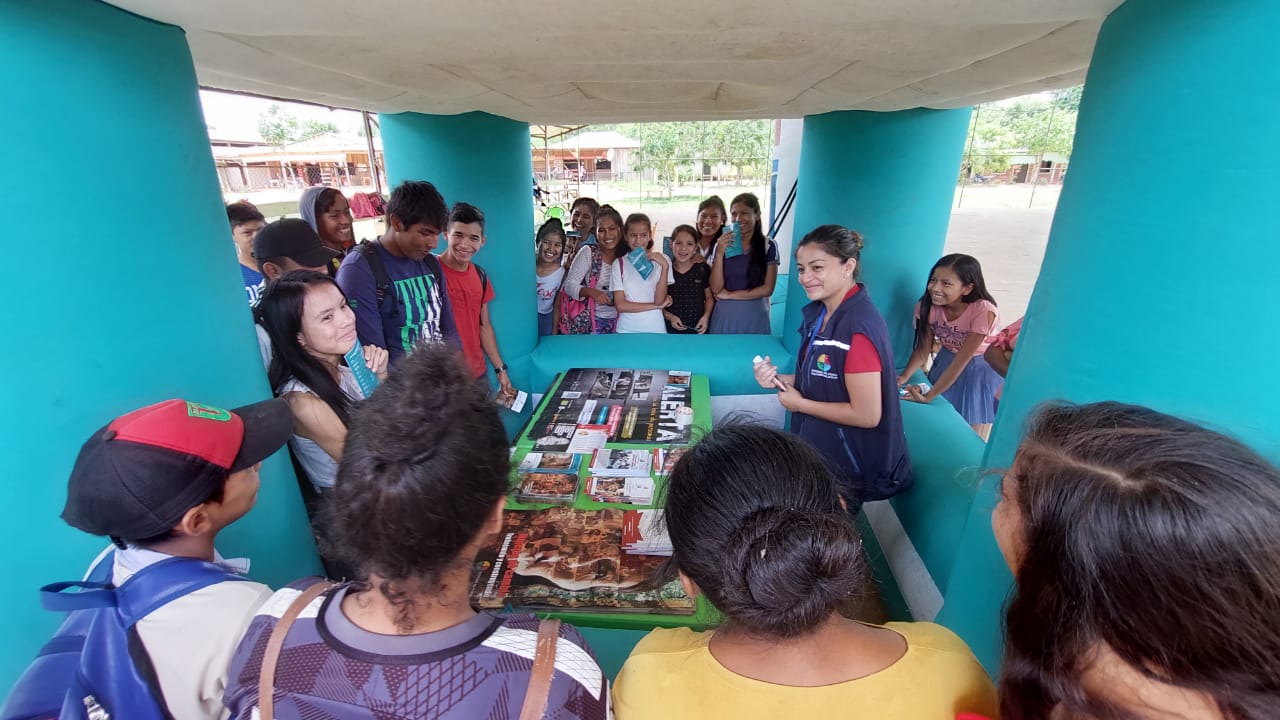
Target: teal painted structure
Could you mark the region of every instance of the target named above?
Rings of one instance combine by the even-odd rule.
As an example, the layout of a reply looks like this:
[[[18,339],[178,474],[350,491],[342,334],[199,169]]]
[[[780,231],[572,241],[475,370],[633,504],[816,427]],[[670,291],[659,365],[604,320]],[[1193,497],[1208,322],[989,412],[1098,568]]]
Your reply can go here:
[[[89,0],[51,0],[38,4],[0,0],[0,79],[12,111],[0,114],[0,130],[11,142],[10,160],[45,197],[34,213],[15,213],[10,235],[22,243],[10,281],[15,356],[12,409],[0,423],[6,442],[0,472],[20,492],[0,510],[11,590],[2,603],[11,633],[0,662],[0,687],[7,687],[59,619],[39,609],[34,589],[43,582],[72,578],[106,542],[69,529],[58,520],[67,475],[82,439],[117,413],[174,395],[231,407],[269,395],[233,257],[197,95],[195,74],[182,32]],[[1258,315],[1270,309],[1280,257],[1280,217],[1273,212],[1280,146],[1252,142],[1248,162],[1235,162],[1243,140],[1272,138],[1280,106],[1280,49],[1269,30],[1280,23],[1280,6],[1267,0],[1161,2],[1128,0],[1108,19],[1099,37],[1078,124],[1075,154],[985,464],[1008,466],[1029,409],[1046,398],[1137,401],[1227,429],[1280,463],[1280,419],[1265,388],[1248,384],[1280,350],[1280,339]],[[479,256],[500,291],[491,311],[517,385],[539,392],[559,369],[581,364],[684,367],[709,376],[716,395],[760,392],[745,368],[753,354],[771,354],[784,365],[793,363],[803,291],[788,279],[786,320],[773,336],[679,338],[550,338],[539,344],[532,316],[533,264],[528,133],[525,124],[480,113],[446,117],[405,114],[381,117],[390,178],[430,178],[450,201],[467,200],[487,211],[489,243]],[[929,266],[940,255],[969,111],[914,110],[895,113],[840,112],[806,119],[797,229],[836,221],[867,236],[864,278],[891,326],[900,365],[909,352],[910,312]],[[919,485],[892,503],[947,602],[938,620],[961,632],[990,670],[999,662],[1000,605],[1010,580],[988,530],[995,482],[987,478],[970,502],[983,448],[942,401],[904,409]],[[280,453],[265,464],[258,508],[220,538],[225,553],[252,555],[255,576],[275,586],[319,569],[289,462]],[[592,642],[608,645],[610,672],[640,634],[589,630]],[[64,191],[68,177],[81,179],[76,193]],[[1144,180],[1135,180],[1133,158],[1140,158]]]
[[[270,397],[232,246],[198,98],[195,72],[183,32],[89,0],[50,0],[41,3],[0,2],[0,86],[6,89],[6,111],[0,114],[0,133],[9,140],[8,163],[22,172],[24,186],[35,191],[13,196],[6,234],[18,244],[7,282],[11,352],[8,411],[0,417],[0,473],[12,494],[0,507],[7,591],[0,600],[7,638],[0,656],[0,688],[7,688],[62,618],[40,610],[36,588],[51,581],[77,579],[106,541],[69,528],[60,519],[68,475],[83,440],[113,417],[148,403],[179,396],[228,408]],[[224,554],[252,556],[254,576],[275,586],[320,569],[290,462],[283,452],[264,462],[258,507],[218,538]]]
[[[526,357],[537,342],[536,319],[529,314],[535,296],[533,227],[530,220],[532,164],[529,149],[529,125],[479,111],[460,115],[442,116],[407,113],[380,116],[389,182],[392,188],[406,180],[428,180],[437,186],[451,207],[455,202],[469,202],[486,213],[486,244],[476,256],[498,291],[489,311],[500,336],[501,351],[514,357]],[[438,252],[442,252],[448,243],[442,241]]]
[[[971,112],[968,108],[957,110],[915,110],[887,113],[848,111],[805,117],[802,140],[793,246],[797,246],[805,233],[822,224],[835,223],[858,230],[865,239],[860,276],[889,325],[897,366],[904,366],[911,352],[913,307],[922,292],[929,268],[943,253],[956,177]],[[895,512],[940,591],[945,590],[977,484],[976,471],[985,445],[943,399],[929,406],[903,403],[904,423],[916,477],[916,487],[891,501]],[[809,302],[794,273],[789,279],[782,342],[793,358],[798,351],[802,308]]]
[[[406,180],[427,180],[436,185],[449,205],[465,201],[481,209],[486,215],[486,244],[474,258],[485,270],[496,292],[489,311],[504,361],[510,366],[511,379],[518,388],[540,390],[546,385],[530,384],[529,356],[538,340],[535,312],[534,232],[530,217],[532,165],[528,124],[481,112],[449,116],[403,113],[379,116],[389,181],[392,188]],[[522,414],[502,412],[510,435],[528,418],[528,410]],[[443,240],[437,252],[442,252],[447,244]]]
[[[796,203],[793,246],[798,246],[805,233],[820,225],[834,223],[859,231],[865,240],[860,275],[890,327],[897,366],[905,367],[911,348],[912,308],[924,289],[929,269],[943,253],[956,179],[972,109],[912,110],[886,113],[847,110],[806,117],[804,121]],[[794,352],[798,349],[802,307],[808,302],[802,287],[793,277],[787,296],[783,342]]]
[[[1038,403],[1057,397],[1080,403],[1108,399],[1143,404],[1227,431],[1280,463],[1280,420],[1268,377],[1257,374],[1280,354],[1280,337],[1265,319],[1275,304],[1280,253],[1279,176],[1269,170],[1280,164],[1280,146],[1275,143],[1280,101],[1280,49],[1273,29],[1280,25],[1280,5],[1268,0],[1161,2],[1157,0],[1128,0],[1107,19],[1099,35],[1081,104],[1070,174],[1062,192],[1042,269],[1015,355],[986,462],[995,467],[1009,466],[1028,412]],[[1010,579],[992,539],[989,519],[996,483],[989,479],[975,501],[941,619],[967,639],[989,669],[998,664],[1002,603]],[[1251,149],[1248,163],[1236,162],[1243,142]],[[1134,160],[1141,164],[1143,181],[1135,180]]]

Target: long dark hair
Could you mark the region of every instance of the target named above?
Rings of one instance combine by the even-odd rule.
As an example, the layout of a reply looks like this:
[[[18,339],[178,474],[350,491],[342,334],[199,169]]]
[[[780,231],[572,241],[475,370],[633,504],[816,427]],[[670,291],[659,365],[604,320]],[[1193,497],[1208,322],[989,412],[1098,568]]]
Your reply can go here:
[[[1001,491],[1020,516],[1018,537],[1024,550],[1006,615],[1007,637],[1001,682],[1001,716],[1006,720],[1045,719],[1058,704],[1072,717],[1119,718],[1127,714],[1088,693],[1080,679],[1092,651],[1106,646],[1135,671],[1164,683],[1208,694],[1226,717],[1237,720],[1273,718],[1280,703],[1280,471],[1238,441],[1185,421],[1138,406],[1109,402],[1078,406],[1048,406],[1037,411]]]
[[[377,588],[397,609],[395,624],[406,632],[413,627],[417,613],[414,595],[444,592],[441,583],[451,570],[475,560],[463,554],[507,491],[510,466],[506,435],[498,410],[483,387],[475,383],[452,349],[440,345],[421,347],[406,358],[355,411],[340,463],[328,518],[330,549],[355,569],[356,580],[367,584],[372,573],[383,579]]]
[[[748,192],[735,196],[730,204],[730,208],[737,204],[742,204],[752,209],[757,218],[752,238],[742,238],[747,245],[746,250],[749,259],[747,276],[749,289],[763,285],[767,271],[767,253],[768,239],[763,229],[764,219],[759,201],[756,195]]]
[[[866,587],[866,569],[853,521],[841,506],[836,482],[820,454],[795,436],[762,426],[731,424],[713,430],[675,464],[666,490],[665,519],[673,546],[672,563],[701,589],[730,624],[755,634],[783,638],[799,636],[813,630],[852,594]]]
[[[301,331],[305,297],[311,287],[328,284],[342,291],[335,281],[326,274],[308,270],[295,270],[287,273],[268,285],[261,297],[255,311],[258,321],[267,332],[272,344],[272,358],[268,374],[269,381],[274,392],[279,394],[281,387],[292,378],[296,378],[325,402],[345,425],[349,424],[350,401],[322,362],[304,349],[298,342],[298,335]]]
[[[614,250],[614,259],[624,256],[630,252],[630,247],[625,235],[625,224],[621,215],[618,210],[611,205],[606,204],[599,207],[595,217],[595,222],[597,241],[597,247],[599,244],[599,233],[598,228],[601,221],[607,218],[613,220],[619,226],[620,238]]]
[[[916,324],[914,348],[918,349],[923,348],[928,338],[932,305],[928,284],[937,268],[951,269],[959,278],[962,285],[973,284],[973,289],[960,298],[967,304],[981,300],[985,300],[996,306],[996,302],[986,288],[980,264],[976,258],[963,254],[948,254],[939,259],[931,269],[926,281],[926,286],[919,301],[919,318]]]

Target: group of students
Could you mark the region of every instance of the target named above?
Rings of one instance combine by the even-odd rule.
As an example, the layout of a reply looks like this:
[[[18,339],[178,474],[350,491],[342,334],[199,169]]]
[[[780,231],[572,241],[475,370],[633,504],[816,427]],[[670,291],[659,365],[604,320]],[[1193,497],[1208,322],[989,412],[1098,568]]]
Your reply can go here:
[[[310,187],[300,199],[300,219],[283,219],[266,225],[261,212],[244,202],[230,204],[227,209],[248,298],[254,312],[264,362],[274,393],[288,401],[296,422],[291,447],[313,486],[321,493],[333,487],[349,424],[352,405],[365,398],[369,384],[358,381],[365,370],[379,380],[421,343],[442,342],[460,352],[474,381],[487,385],[487,363],[492,364],[502,393],[514,393],[488,312],[496,291],[473,257],[486,242],[484,214],[478,207],[459,201],[450,210],[438,190],[430,182],[406,181],[393,190],[387,205],[387,230],[380,238],[355,245],[350,205],[338,189]],[[444,232],[449,244],[443,254],[433,254]],[[362,348],[353,368],[351,353]]]
[[[476,555],[501,524],[511,465],[499,412],[453,351],[438,344],[417,349],[353,412],[328,518],[332,543],[354,570],[351,580],[336,584],[309,577],[275,592],[249,581],[223,582],[173,599],[138,623],[138,635],[156,670],[153,691],[175,718],[258,718],[267,688],[276,718],[394,717],[741,718],[856,716],[951,719],[967,712],[990,718],[1165,718],[1250,720],[1274,717],[1280,689],[1280,470],[1226,435],[1148,409],[1111,402],[1041,407],[1003,480],[991,526],[1016,581],[1005,615],[1006,644],[999,684],[993,684],[961,638],[928,621],[865,625],[844,613],[872,585],[849,503],[857,501],[803,434],[731,423],[707,433],[673,467],[664,499],[674,569],[689,594],[704,596],[723,620],[713,630],[657,629],[638,642],[611,689],[587,643],[571,625],[547,626],[531,615],[477,613],[467,602]],[[116,541],[115,582],[170,557],[217,564],[216,535],[255,505],[260,462],[285,443],[293,424],[284,399],[229,411],[174,399],[115,419],[87,441],[71,473],[64,519],[73,526]],[[522,716],[531,696],[544,712]],[[535,683],[540,656],[550,679]]]
[[[759,200],[753,193],[744,193],[734,197],[728,209],[717,195],[706,199],[699,206],[695,225],[681,224],[671,231],[669,257],[655,241],[653,224],[647,214],[633,213],[624,218],[612,205],[599,205],[593,198],[577,198],[570,210],[571,230],[566,231],[559,219],[550,219],[539,228],[535,237],[539,331],[541,335],[631,333],[726,334],[769,334],[769,299],[776,285],[779,256],[776,243],[765,234]]]
[[[728,210],[717,195],[700,202],[695,225],[679,225],[671,231],[669,256],[657,249],[649,216],[637,212],[623,219],[618,210],[589,198],[577,198],[570,211],[571,232],[553,217],[539,228],[535,239],[539,335],[631,333],[769,333],[769,299],[776,285],[779,256],[776,244],[763,231],[759,201],[751,192],[735,196]],[[975,257],[951,253],[934,264],[915,312],[915,348],[904,371],[896,377],[902,400],[927,404],[942,395],[985,440],[990,429],[1009,357],[986,353],[994,344],[998,351],[1011,352],[1020,321],[998,335],[998,312]],[[855,351],[850,364],[894,368],[875,362],[876,349],[864,345],[862,352]],[[929,361],[929,387],[911,383],[912,376]],[[725,223],[732,219],[742,236],[741,253],[727,254],[735,244],[735,234]],[[651,269],[646,277],[638,269],[642,264]]]
[[[257,499],[259,464],[288,441],[309,440],[329,457],[322,552],[351,570],[348,582],[303,579],[277,591],[244,579],[218,583],[172,599],[137,623],[139,641],[155,669],[151,691],[174,718],[260,717],[267,687],[278,718],[517,717],[540,702],[544,717],[634,718],[826,716],[840,714],[912,718],[1180,718],[1238,720],[1273,717],[1280,695],[1280,471],[1240,443],[1220,433],[1141,407],[1111,403],[1045,406],[1035,413],[1011,466],[1003,475],[992,530],[1017,583],[1005,611],[1005,654],[997,686],[954,632],[930,622],[865,624],[846,617],[872,586],[854,519],[862,502],[896,495],[912,485],[908,457],[887,326],[858,280],[863,239],[835,224],[814,229],[796,246],[796,274],[807,296],[795,375],[782,375],[767,357],[754,365],[755,378],[794,413],[790,432],[730,423],[701,438],[672,468],[664,499],[674,570],[691,596],[704,596],[723,620],[713,631],[655,630],[637,644],[611,689],[583,636],[568,624],[550,628],[530,615],[476,613],[468,602],[475,558],[501,523],[512,465],[499,412],[456,340],[459,323],[446,323],[453,282],[431,253],[443,228],[464,260],[483,244],[483,226],[465,205],[447,216],[440,194],[427,183],[406,183],[391,195],[388,233],[374,246],[333,247],[326,233],[305,219],[268,224],[251,242],[266,281],[256,309],[271,351],[271,381],[278,398],[231,411],[174,399],[115,418],[87,440],[72,470],[63,518],[72,526],[115,542],[112,575],[117,586],[172,557],[231,566],[215,549],[217,533],[250,511]],[[931,271],[912,362],[937,339],[943,344],[923,401],[956,387],[979,359],[997,374],[1011,349],[987,341],[997,319],[975,260],[948,255]],[[625,225],[605,208],[595,218],[596,245],[614,245]],[[350,378],[352,356],[382,380],[368,398]],[[360,333],[362,307],[376,312],[377,345]],[[548,683],[535,680],[546,647],[555,647]],[[472,303],[491,297],[478,270]],[[340,421],[341,432],[321,433],[327,411]],[[344,250],[336,282],[326,271]]]

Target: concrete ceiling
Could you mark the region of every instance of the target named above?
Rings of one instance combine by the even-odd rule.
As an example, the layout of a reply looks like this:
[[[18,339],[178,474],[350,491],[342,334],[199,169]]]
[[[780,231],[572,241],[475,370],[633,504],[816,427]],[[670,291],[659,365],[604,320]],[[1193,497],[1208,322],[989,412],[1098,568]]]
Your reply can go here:
[[[470,0],[111,0],[115,6],[186,29],[201,85],[385,113],[410,111],[444,115],[479,110],[534,123],[569,123],[793,117],[845,109],[888,111],[918,107],[950,108],[1082,83],[1101,22],[1120,0],[653,0],[621,3],[608,0]]]

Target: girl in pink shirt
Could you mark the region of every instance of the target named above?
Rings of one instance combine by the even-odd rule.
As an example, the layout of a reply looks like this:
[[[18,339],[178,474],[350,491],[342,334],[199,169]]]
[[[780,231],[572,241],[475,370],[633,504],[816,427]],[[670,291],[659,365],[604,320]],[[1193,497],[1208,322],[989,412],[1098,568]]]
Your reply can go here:
[[[904,400],[929,404],[939,395],[945,397],[985,441],[994,418],[994,396],[1002,381],[983,356],[999,324],[995,300],[986,289],[979,262],[975,258],[960,253],[943,256],[934,266],[925,291],[916,307],[916,326],[914,350],[907,366],[897,380],[905,389]],[[907,386],[913,373],[922,367],[936,338],[941,347],[927,376],[932,386],[924,393],[917,386]]]

